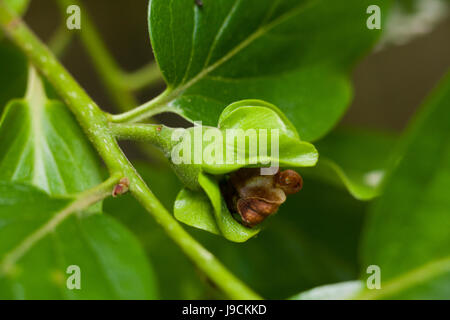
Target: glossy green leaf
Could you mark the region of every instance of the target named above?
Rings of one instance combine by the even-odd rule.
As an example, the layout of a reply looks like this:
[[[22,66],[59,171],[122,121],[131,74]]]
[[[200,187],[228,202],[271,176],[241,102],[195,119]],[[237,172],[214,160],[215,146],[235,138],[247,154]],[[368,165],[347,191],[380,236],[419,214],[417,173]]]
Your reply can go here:
[[[250,129],[278,129],[285,135],[291,138],[300,139],[295,127],[289,120],[282,111],[272,104],[266,102],[261,100],[243,100],[230,105],[222,111],[218,123],[218,127],[222,129],[241,129],[245,130]]]
[[[99,161],[93,150],[76,121],[67,108],[60,102],[47,100],[39,79],[35,74],[30,76],[30,83],[25,99],[12,101],[5,110],[0,122],[0,180],[29,183],[53,195],[62,195],[73,194],[85,190],[98,184],[102,181],[99,169]]]
[[[184,187],[179,193],[174,204],[174,215],[177,220],[193,227],[219,235],[221,234],[214,215],[214,209],[210,200],[205,192],[192,191]]]
[[[368,265],[378,265],[381,269],[381,290],[371,290],[362,295],[363,298],[380,299],[384,298],[407,299],[450,299],[450,291],[450,160],[450,76],[447,75],[441,85],[424,106],[402,141],[402,160],[385,181],[384,195],[373,205],[367,226],[362,249],[362,261],[363,273]]]
[[[346,73],[357,58],[367,51],[377,37],[379,32],[366,28],[366,10],[369,5],[379,5],[383,10],[387,9],[388,1],[351,0],[346,2],[331,0],[235,0],[204,0],[201,8],[190,0],[169,1],[165,0],[151,0],[149,7],[149,24],[150,36],[156,59],[168,85],[171,110],[191,120],[203,120],[204,125],[215,125],[223,109],[232,102],[244,99],[255,98],[266,100],[279,106],[296,127],[301,137],[309,141],[318,139],[331,129],[344,112],[350,101],[351,89]]]
[[[301,293],[292,297],[291,296],[291,300],[349,300],[358,295],[363,288],[363,281],[349,281],[340,283],[321,286]]]
[[[244,242],[259,233],[260,228],[248,228],[239,223],[232,215],[229,211],[221,194],[219,186],[219,182],[212,177],[201,173],[199,177],[199,182],[204,191],[192,191],[186,188],[182,189],[178,195],[174,205],[174,214],[176,219],[190,226],[219,235],[223,236],[228,240],[235,242]]]
[[[31,236],[43,231],[45,225],[63,214],[63,210],[70,204],[71,200],[51,198],[46,194],[31,186],[14,183],[0,182],[0,299],[156,299],[156,288],[153,273],[143,252],[133,235],[114,220],[102,214],[87,215],[82,213],[74,214],[55,226],[50,233],[44,233],[41,239]],[[67,273],[68,266],[77,265],[80,269],[80,279],[81,289],[70,290],[67,286],[67,281],[74,271]]]
[[[381,132],[358,129],[342,128],[334,131],[322,139],[315,143],[320,155],[319,163],[313,168],[303,168],[300,173],[306,176],[318,178],[336,185],[344,187],[356,198],[360,200],[369,200],[379,195],[381,191],[382,182],[387,170],[393,165],[392,160],[393,154],[396,144],[396,140],[393,135]]]

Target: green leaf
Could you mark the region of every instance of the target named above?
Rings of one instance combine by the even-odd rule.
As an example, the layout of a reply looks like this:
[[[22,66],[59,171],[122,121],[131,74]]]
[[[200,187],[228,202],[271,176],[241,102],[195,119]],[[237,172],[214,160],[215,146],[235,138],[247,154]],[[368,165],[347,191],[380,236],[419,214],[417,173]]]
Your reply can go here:
[[[350,193],[356,198],[360,200],[370,200],[377,196],[381,193],[381,186],[387,170],[392,166],[391,160],[396,142],[396,140],[393,135],[381,132],[350,128],[341,128],[334,131],[323,139],[315,143],[320,155],[319,163],[314,168],[305,168],[301,170],[301,174],[306,176],[315,177],[330,183],[347,188]]]
[[[259,233],[260,228],[247,228],[234,219],[232,215],[229,211],[221,194],[219,186],[219,182],[209,175],[200,174],[199,178],[199,182],[204,191],[191,191],[185,188],[178,195],[174,205],[174,214],[176,219],[190,226],[219,235],[223,236],[227,239],[234,242],[244,242]]]
[[[150,259],[156,275],[159,286],[158,290],[161,299],[208,299],[214,297],[207,294],[209,285],[207,279],[195,267],[192,263],[156,222],[130,194],[114,199],[105,199],[104,207],[106,211],[125,225],[138,237]],[[180,186],[180,182],[170,168],[158,167],[148,163],[138,162],[134,166],[167,209],[172,209]]]
[[[229,105],[221,114],[218,125],[223,137],[224,147],[224,155],[231,150],[236,154],[241,153],[245,155],[245,161],[246,165],[254,163],[254,166],[261,166],[266,163],[277,163],[281,166],[286,167],[307,167],[316,165],[318,157],[317,151],[313,145],[309,143],[301,141],[295,128],[282,112],[275,106],[263,101],[257,100],[245,100]],[[241,149],[239,144],[234,140],[230,143],[227,138],[227,130],[255,130],[258,140],[258,146],[260,142],[259,130],[267,130],[267,156],[262,156],[259,154],[251,154],[249,148],[249,143],[245,143],[245,150]],[[221,164],[212,164],[204,163],[202,167],[204,171],[213,174],[223,174],[235,171],[245,166],[239,163],[229,164],[225,163]],[[278,155],[273,157],[272,143],[272,135],[271,130],[278,130],[279,137],[276,141],[278,145]],[[206,144],[205,149],[210,145]],[[217,142],[213,140],[211,144]]]
[[[378,265],[381,269],[381,290],[371,290],[362,295],[363,298],[423,299],[449,299],[450,293],[450,199],[448,192],[450,188],[450,77],[448,74],[438,89],[427,102],[402,140],[402,147],[399,156],[402,160],[385,181],[384,195],[372,206],[362,249],[362,265],[364,269],[371,265]]]
[[[67,108],[60,102],[47,100],[42,84],[33,70],[30,75],[30,82],[25,99],[12,101],[5,110],[0,122],[0,180],[29,183],[53,195],[64,195],[78,193],[96,185],[102,181],[99,169],[99,161],[93,150],[76,121]]]
[[[326,285],[311,289],[305,292],[296,295],[290,298],[292,300],[348,300],[354,297],[363,289],[363,285],[362,281],[350,281],[334,284]]]
[[[87,215],[80,213],[69,216],[64,220],[58,221],[72,200],[51,198],[46,194],[31,186],[14,183],[0,182],[0,298],[5,299],[151,299],[156,298],[155,282],[153,274],[142,250],[132,234],[114,220],[101,214]],[[81,290],[69,290],[66,283],[70,275],[66,271],[72,264],[80,267]],[[54,226],[49,231],[44,227],[50,224]],[[36,237],[37,233],[43,237]]]
[[[151,0],[149,7],[149,24],[150,36],[156,59],[168,85],[170,109],[190,120],[203,120],[204,125],[215,125],[224,107],[235,101],[251,98],[257,98],[272,102],[280,107],[297,128],[301,137],[308,141],[316,140],[328,132],[343,114],[350,101],[351,89],[347,73],[354,61],[368,50],[378,35],[377,31],[366,29],[366,10],[369,5],[378,4],[384,11],[389,6],[387,1],[352,0],[343,2],[331,0],[235,0],[204,0],[201,9],[191,0],[168,1],[164,0]]]
[[[192,191],[184,187],[179,193],[174,204],[174,215],[177,220],[193,227],[219,235],[221,234],[215,219],[214,210],[210,201],[206,193]]]
[[[0,41],[0,115],[9,101],[15,98],[21,98],[25,95],[27,79],[27,61],[21,52],[8,41]]]

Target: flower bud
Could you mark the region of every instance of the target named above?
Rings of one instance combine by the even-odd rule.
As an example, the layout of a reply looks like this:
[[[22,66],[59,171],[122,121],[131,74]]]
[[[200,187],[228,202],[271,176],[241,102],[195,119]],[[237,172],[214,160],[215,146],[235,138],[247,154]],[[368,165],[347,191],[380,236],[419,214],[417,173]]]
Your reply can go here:
[[[227,186],[221,189],[226,200],[229,210],[239,214],[244,225],[248,227],[253,227],[259,224],[269,216],[277,212],[280,205],[286,201],[286,195],[298,192],[302,187],[302,179],[300,175],[294,171],[288,170],[272,175],[260,175],[260,169],[253,169],[243,168],[231,174]]]
[[[259,224],[267,217],[278,210],[279,205],[274,203],[270,203],[260,199],[254,198],[249,198],[245,199],[239,199],[237,202],[237,209],[243,221],[243,224],[249,227],[255,226]]]
[[[275,176],[275,183],[276,187],[281,188],[287,195],[294,194],[298,192],[302,189],[303,184],[303,180],[301,176],[296,172],[292,170],[286,170],[282,172],[278,172]]]

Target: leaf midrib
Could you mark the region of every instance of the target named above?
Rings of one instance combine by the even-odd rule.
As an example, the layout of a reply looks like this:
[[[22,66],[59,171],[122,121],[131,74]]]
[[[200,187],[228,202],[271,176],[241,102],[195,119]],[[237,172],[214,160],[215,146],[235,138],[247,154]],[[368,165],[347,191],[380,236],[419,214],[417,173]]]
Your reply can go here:
[[[34,232],[31,233],[9,251],[4,254],[2,260],[0,260],[0,276],[3,274],[8,274],[8,272],[28,251],[34,247],[34,245],[51,233],[65,220],[72,215],[82,210],[99,201],[106,196],[101,192],[91,194],[84,197],[82,196],[73,200],[52,215],[52,217],[39,227],[36,228]]]
[[[49,192],[49,187],[47,179],[40,179],[40,175],[47,177],[42,155],[42,148],[43,143],[41,135],[43,131],[42,124],[42,119],[46,101],[47,101],[42,83],[35,69],[30,66],[29,71],[28,87],[25,99],[30,110],[31,122],[31,129],[33,133],[33,142],[34,146],[33,155],[33,165],[34,169],[33,172],[32,183]]]
[[[44,125],[51,126],[53,125],[49,122],[45,121],[46,104],[50,102],[47,97],[42,81],[34,68],[30,67],[29,72],[28,86],[25,99],[30,113],[31,121],[32,142],[34,147],[33,150],[33,163],[32,184],[47,192],[53,191],[50,182],[44,160],[45,156],[53,166],[55,175],[53,176],[58,179],[58,180],[62,193],[67,193],[67,188],[57,161],[53,151],[45,137]],[[64,143],[64,139],[58,136]]]
[[[189,81],[183,85],[177,87],[172,93],[172,95],[178,95],[179,93],[184,91],[199,81],[204,77],[232,58],[237,54],[250,45],[254,41],[264,35],[277,26],[286,21],[299,14],[308,8],[308,6],[316,1],[312,0],[301,4],[295,9],[284,14],[270,23],[266,25],[260,27],[253,33],[230,51],[221,58],[211,65],[205,68]]]
[[[206,69],[208,65],[211,60],[212,56],[213,53],[216,48],[219,41],[224,33],[230,22],[241,2],[241,0],[235,0],[229,12],[225,18],[222,24],[217,32],[212,44],[211,44],[207,57],[205,61],[202,69]]]

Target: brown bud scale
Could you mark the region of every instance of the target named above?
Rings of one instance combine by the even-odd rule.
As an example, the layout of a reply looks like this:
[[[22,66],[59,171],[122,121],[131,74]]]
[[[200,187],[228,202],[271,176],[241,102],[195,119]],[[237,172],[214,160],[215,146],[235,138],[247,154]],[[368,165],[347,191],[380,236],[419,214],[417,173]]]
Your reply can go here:
[[[259,224],[269,216],[277,212],[279,206],[286,201],[286,195],[294,194],[301,190],[303,183],[301,176],[296,172],[292,170],[279,171],[274,175],[270,175],[264,176],[260,175],[260,169],[255,169],[243,168],[231,174],[227,184],[222,188],[222,192],[226,200],[229,210],[239,214],[244,225],[248,227],[253,227]]]

